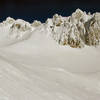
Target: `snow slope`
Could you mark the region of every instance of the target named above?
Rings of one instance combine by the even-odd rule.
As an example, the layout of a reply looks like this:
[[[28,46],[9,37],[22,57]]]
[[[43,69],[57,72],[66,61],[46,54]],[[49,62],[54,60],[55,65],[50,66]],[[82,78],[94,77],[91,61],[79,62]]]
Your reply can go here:
[[[98,45],[97,47],[93,46],[87,46],[86,44],[84,48],[73,48],[68,45],[69,46],[63,46],[58,44],[52,36],[53,33],[49,27],[52,23],[51,19],[46,23],[41,23],[37,21],[31,24],[22,20],[15,20],[10,18],[4,22],[0,24],[0,78],[0,100],[99,100],[100,96],[100,59],[100,46]]]

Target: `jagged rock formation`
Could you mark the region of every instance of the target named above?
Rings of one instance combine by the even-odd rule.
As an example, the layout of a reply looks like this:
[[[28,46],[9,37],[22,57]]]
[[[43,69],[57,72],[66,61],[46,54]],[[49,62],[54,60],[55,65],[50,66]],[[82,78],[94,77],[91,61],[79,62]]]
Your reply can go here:
[[[49,32],[46,34],[50,34],[52,37],[58,44],[63,45],[69,45],[74,48],[81,48],[85,46],[86,45],[92,46],[96,46],[99,45],[100,41],[100,13],[96,13],[92,14],[89,13],[87,14],[79,9],[77,9],[71,16],[67,17],[63,17],[57,14],[54,15],[53,18],[49,18],[45,23],[41,23],[40,21],[36,21],[36,20],[31,24],[23,20],[17,19],[19,20],[15,20],[12,18],[8,17],[5,22],[4,20],[3,23],[0,23],[0,27],[4,27],[8,25],[9,27],[9,36],[13,38],[19,38],[23,37],[24,34],[28,34],[28,32],[32,32],[32,30],[33,30],[40,26],[43,27],[45,27],[45,31],[46,30]]]
[[[86,14],[86,12],[84,12],[79,9],[77,9],[71,16],[67,17],[63,17],[59,15],[54,15],[52,19],[48,19],[47,22],[49,24],[51,20],[51,25],[49,25],[52,30],[51,29],[52,33],[52,36],[59,44],[64,45],[70,45],[71,47],[78,48],[76,47],[80,48],[84,46],[85,44],[88,45],[98,45],[100,40],[100,17],[99,19],[100,14],[98,13],[94,13],[93,15],[89,14]]]
[[[33,27],[37,27],[41,25],[42,23],[39,21],[35,20],[31,25]]]
[[[98,45],[100,41],[100,20],[99,16],[100,18],[100,13],[96,13],[92,15],[94,16],[84,24],[86,30],[85,39],[85,43],[88,45]]]
[[[0,25],[4,26],[9,25],[14,23],[15,21],[13,18],[9,17],[4,21],[3,21]]]
[[[22,36],[29,32],[31,32],[32,28],[31,29],[31,24],[27,22],[26,22],[23,20],[18,19],[18,20],[15,21],[11,26],[9,30],[9,36],[15,38],[19,38],[24,37]]]

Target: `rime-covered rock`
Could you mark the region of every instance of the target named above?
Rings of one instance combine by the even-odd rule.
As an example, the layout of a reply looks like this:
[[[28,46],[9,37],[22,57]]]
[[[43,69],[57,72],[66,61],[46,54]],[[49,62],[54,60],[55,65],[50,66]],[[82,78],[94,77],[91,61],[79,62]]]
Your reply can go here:
[[[23,20],[18,19],[18,20],[15,21],[11,26],[9,30],[9,36],[12,38],[20,38],[25,34],[27,33],[25,32],[31,32],[32,28],[31,29],[31,24],[27,22],[26,22]]]
[[[92,15],[90,14],[86,14],[86,12],[84,12],[79,9],[77,9],[71,16],[67,17],[62,17],[61,15],[55,14],[51,20],[49,19],[47,24],[50,23],[51,23],[51,25],[47,25],[51,28],[52,31],[51,32],[52,36],[59,44],[64,45],[70,45],[71,47],[78,48],[76,47],[80,48],[85,46],[83,45],[94,45],[94,46],[99,44],[100,38],[100,13],[96,13]],[[51,22],[52,20],[52,24]]]
[[[41,25],[42,23],[39,21],[35,20],[31,25],[33,27],[37,27]]]
[[[88,45],[94,45],[94,46],[99,44],[100,40],[100,13],[95,13],[92,18],[85,23],[85,27],[86,31],[85,38],[86,39],[85,43]]]
[[[79,9],[78,9],[74,12],[73,12],[71,16],[66,17],[62,17],[61,15],[56,14],[52,17],[54,18],[48,18],[46,22],[45,23],[41,23],[41,22],[36,20],[31,24],[23,20],[19,19],[16,20],[12,18],[8,17],[6,20],[1,23],[0,22],[0,27],[1,31],[3,28],[3,32],[6,32],[4,33],[8,32],[8,37],[11,38],[16,39],[20,39],[24,36],[31,33],[34,29],[37,30],[39,29],[39,26],[45,30],[47,35],[48,33],[58,44],[66,46],[67,45],[68,45],[74,48],[81,48],[85,46],[86,45],[91,46],[95,46],[99,45],[100,41],[100,13],[96,13],[92,14],[88,13],[88,14],[85,12]],[[7,31],[6,30],[7,28]]]

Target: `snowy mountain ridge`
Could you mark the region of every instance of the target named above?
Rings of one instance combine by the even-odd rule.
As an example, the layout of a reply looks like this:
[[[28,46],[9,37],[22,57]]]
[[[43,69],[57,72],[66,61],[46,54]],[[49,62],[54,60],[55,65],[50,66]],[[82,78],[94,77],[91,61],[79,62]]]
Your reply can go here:
[[[35,29],[40,26],[43,27],[45,27],[45,31],[46,30],[49,32],[46,34],[50,34],[50,35],[58,44],[63,45],[69,45],[74,48],[81,48],[85,46],[86,45],[91,46],[95,46],[99,45],[100,39],[100,13],[96,13],[92,14],[89,13],[87,14],[79,9],[77,9],[72,15],[67,17],[63,17],[57,14],[54,15],[53,18],[49,18],[45,23],[41,23],[40,21],[34,21],[32,24],[20,19],[15,20],[15,19],[8,17],[5,22],[4,20],[1,24],[0,22],[0,28],[4,27],[8,27],[8,35],[12,38],[22,38],[22,37],[30,32],[31,32]]]
[[[4,21],[0,25],[0,100],[100,100],[100,47],[99,43],[100,39],[100,13],[87,14],[79,9],[77,9],[71,16],[67,17],[63,17],[57,14],[54,15],[53,18],[49,18],[45,23],[41,23],[41,22],[36,20],[32,23],[30,23],[20,19],[15,20],[15,19],[9,17]],[[99,47],[94,47],[97,46]]]

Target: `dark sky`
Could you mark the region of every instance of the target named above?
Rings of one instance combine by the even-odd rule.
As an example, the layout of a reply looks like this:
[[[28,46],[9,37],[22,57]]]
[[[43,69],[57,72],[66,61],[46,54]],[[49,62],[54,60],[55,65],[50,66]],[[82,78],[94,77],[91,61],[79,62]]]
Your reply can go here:
[[[36,19],[37,20],[39,20],[43,22],[49,17],[51,17],[56,13],[60,14],[64,16],[68,16],[74,11],[78,8],[79,8],[83,10],[88,12],[90,11],[92,13],[98,11],[96,12],[100,12],[100,4],[99,0],[0,0],[0,21],[2,21],[7,18],[6,17],[10,16],[16,19],[21,18],[27,21],[31,22]]]

